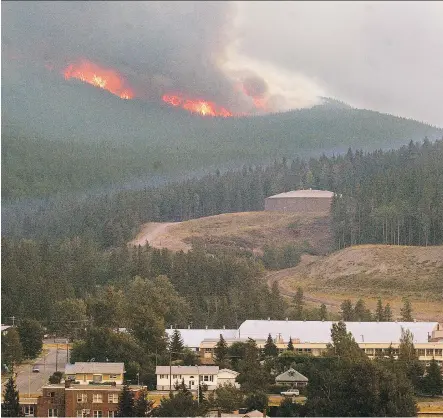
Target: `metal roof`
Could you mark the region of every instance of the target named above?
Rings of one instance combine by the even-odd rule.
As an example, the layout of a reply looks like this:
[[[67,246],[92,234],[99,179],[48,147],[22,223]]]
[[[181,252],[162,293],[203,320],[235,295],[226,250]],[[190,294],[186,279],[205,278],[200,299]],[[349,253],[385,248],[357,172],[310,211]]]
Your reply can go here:
[[[99,373],[120,374],[124,373],[124,363],[98,362],[77,362],[74,364],[65,364],[65,375],[73,375],[79,373]]]
[[[219,368],[218,366],[171,366],[171,368],[168,366],[156,366],[156,375],[164,374],[168,374],[172,371],[172,374],[181,375],[195,375],[210,374],[214,375],[218,374]]]
[[[6,331],[4,330],[8,329],[12,327],[9,325],[1,325],[1,332]]]
[[[287,342],[290,337],[299,339],[301,343],[305,342],[314,343],[326,343],[331,342],[331,330],[333,321],[282,321],[260,320],[247,320],[240,325],[239,332],[241,338],[266,339],[270,333],[273,338],[280,336]],[[424,343],[428,342],[428,337],[439,322],[345,322],[348,332],[351,332],[357,342],[374,343],[394,343],[399,342],[401,335],[401,327],[408,329],[414,334],[414,343]]]
[[[309,189],[305,190],[299,190],[286,192],[278,194],[271,196],[268,197],[268,199],[281,198],[305,197],[308,198],[332,198],[334,195],[334,193],[329,191],[321,190],[316,190]]]
[[[308,382],[308,378],[303,375],[291,367],[290,369],[281,374],[277,376],[276,375],[275,381],[278,382]]]
[[[239,331],[235,329],[177,329],[180,333],[183,340],[185,346],[192,348],[197,348],[203,340],[208,338],[215,339],[219,340],[221,333],[224,339],[232,339],[236,337]],[[168,335],[168,337],[172,335],[175,329],[167,329],[165,330]]]

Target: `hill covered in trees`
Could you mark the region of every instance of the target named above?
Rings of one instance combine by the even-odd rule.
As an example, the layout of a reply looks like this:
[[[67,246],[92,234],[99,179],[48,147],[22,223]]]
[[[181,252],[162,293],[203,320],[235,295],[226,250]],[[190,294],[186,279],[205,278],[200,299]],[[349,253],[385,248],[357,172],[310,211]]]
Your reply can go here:
[[[323,151],[328,155],[345,151],[349,146],[370,151],[380,148],[385,149],[427,137],[432,140],[443,136],[443,130],[416,121],[362,109],[355,109],[330,99],[323,99],[323,104],[310,108],[260,116],[224,118],[206,118],[162,104],[137,100],[122,100],[105,91],[80,83],[54,79],[53,74],[44,71],[29,77],[36,77],[36,82],[26,85],[6,83],[3,93],[2,124],[2,201],[26,197],[46,197],[58,193],[124,186],[140,187],[156,184],[159,177],[178,178],[196,173],[237,168],[244,164],[270,163],[273,159],[319,156]]]

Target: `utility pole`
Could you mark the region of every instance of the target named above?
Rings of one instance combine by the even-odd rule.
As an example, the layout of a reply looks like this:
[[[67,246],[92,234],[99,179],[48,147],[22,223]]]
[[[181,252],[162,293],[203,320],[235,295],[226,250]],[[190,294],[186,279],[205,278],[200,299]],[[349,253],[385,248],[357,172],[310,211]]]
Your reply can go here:
[[[196,368],[197,366],[198,382],[197,392],[197,396],[198,406],[200,402],[199,398],[200,396],[200,378],[199,371],[199,367],[197,364]]]
[[[56,371],[58,371],[58,343],[56,346]]]
[[[170,369],[169,373],[170,387],[170,395],[172,392],[172,353],[170,350],[169,357],[169,363]]]
[[[69,339],[66,339],[66,363],[69,363]]]
[[[31,387],[31,365],[29,365],[29,369],[28,384],[28,396],[30,399]]]

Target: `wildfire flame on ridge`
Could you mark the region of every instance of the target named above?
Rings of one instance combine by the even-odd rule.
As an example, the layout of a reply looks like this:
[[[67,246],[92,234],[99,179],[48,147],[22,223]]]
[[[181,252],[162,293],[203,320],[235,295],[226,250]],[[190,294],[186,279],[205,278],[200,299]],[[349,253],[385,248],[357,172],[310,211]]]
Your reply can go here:
[[[76,63],[72,64],[65,68],[64,73],[63,72],[65,79],[75,78],[99,88],[102,88],[123,99],[132,99],[134,95],[133,91],[129,88],[125,86],[126,82],[122,76],[116,70],[103,68],[85,59],[82,59]]]
[[[166,94],[162,96],[162,100],[166,103],[175,107],[180,107],[184,109],[194,113],[198,113],[204,116],[211,116],[230,117],[234,115],[226,109],[215,104],[214,102],[201,99],[188,99],[178,95]]]

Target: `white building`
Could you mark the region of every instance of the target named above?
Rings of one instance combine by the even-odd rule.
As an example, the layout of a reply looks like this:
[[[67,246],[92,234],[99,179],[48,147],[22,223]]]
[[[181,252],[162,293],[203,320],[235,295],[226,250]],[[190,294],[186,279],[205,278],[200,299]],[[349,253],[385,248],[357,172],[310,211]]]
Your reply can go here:
[[[172,385],[172,390],[174,390],[176,384],[179,384],[183,381],[190,390],[197,390],[199,379],[202,384],[207,385],[209,391],[217,388],[218,384],[218,378],[219,366],[156,366],[157,384],[157,390],[170,390]]]
[[[241,386],[236,382],[236,378],[239,374],[239,373],[233,370],[227,369],[220,369],[218,373],[218,386],[228,385],[230,384],[238,388]]]
[[[199,351],[201,341],[208,338],[215,339],[219,340],[221,334],[225,340],[228,339],[236,338],[239,330],[233,329],[192,329],[188,328],[186,329],[176,329],[179,331],[182,338],[185,346],[194,351]],[[175,330],[171,327],[171,328],[164,330],[170,339]]]

